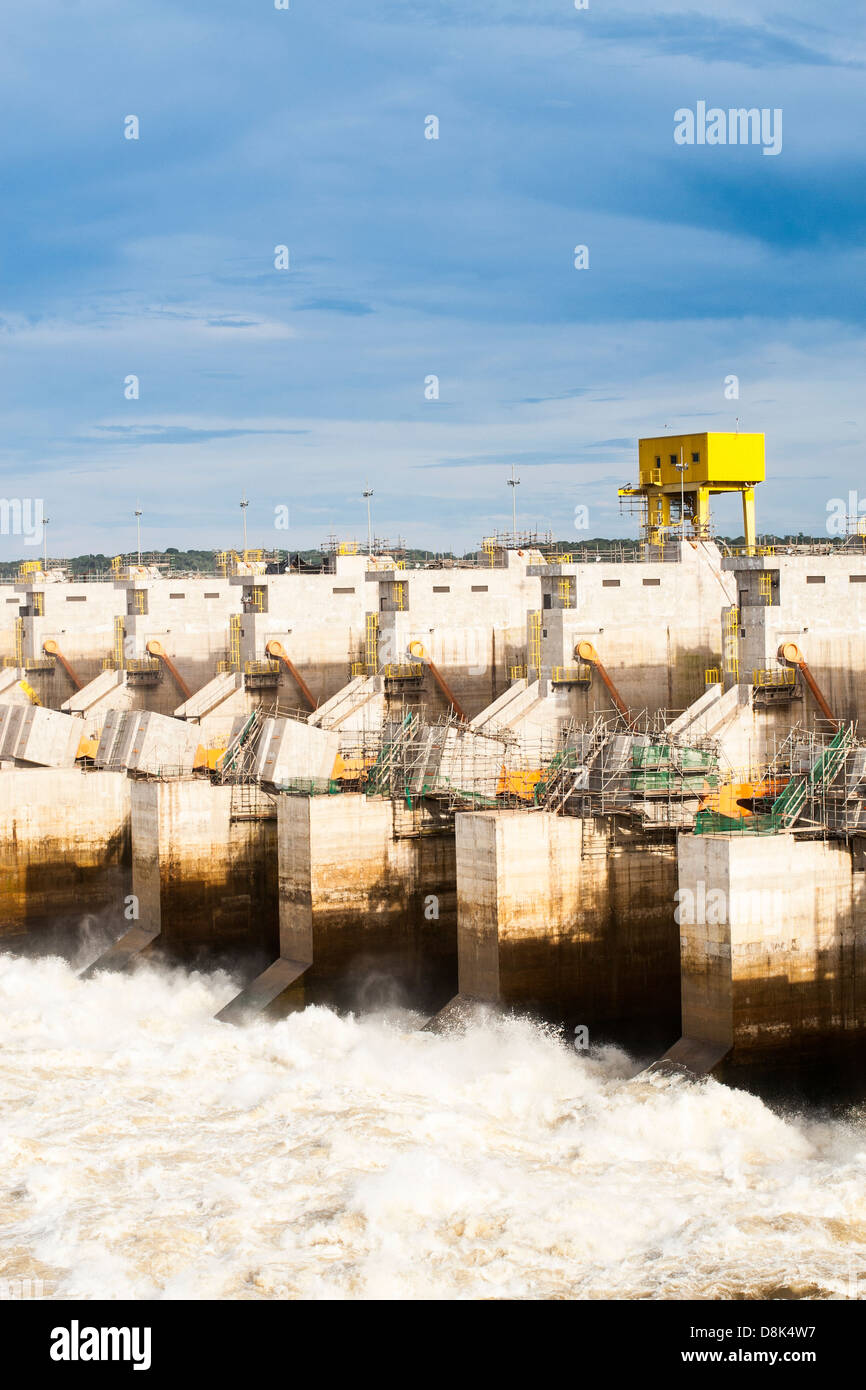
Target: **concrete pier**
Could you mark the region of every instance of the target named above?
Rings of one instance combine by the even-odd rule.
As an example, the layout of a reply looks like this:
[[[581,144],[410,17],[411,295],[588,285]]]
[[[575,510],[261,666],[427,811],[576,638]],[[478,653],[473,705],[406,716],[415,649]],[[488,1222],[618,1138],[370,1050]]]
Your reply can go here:
[[[74,766],[65,768],[7,768],[0,772],[0,939],[6,949],[73,954],[92,936],[96,943],[121,934],[124,928],[125,897],[130,893],[130,784],[124,775],[114,772],[84,771]]]
[[[608,1038],[644,1047],[673,1040],[679,1030],[679,971],[677,929],[674,919],[676,861],[673,837],[637,835],[609,821],[555,815],[546,812],[496,811],[456,816],[456,863],[458,898],[459,993],[462,1000],[484,1001],[535,1014],[573,1029],[582,1025],[589,1029],[590,1043]]]
[[[773,835],[680,835],[678,851],[682,987],[683,1045],[671,1060],[675,1063],[689,1046],[702,1046],[718,1074],[734,1079],[752,1070],[794,1068],[805,1071],[823,1061],[866,1058],[866,866],[861,841],[844,842],[802,838],[788,833]]]
[[[180,778],[166,781],[131,780],[132,891],[139,914],[127,932],[92,969],[118,968],[144,952],[212,968],[222,964],[255,973],[278,953],[276,819],[268,798],[255,787],[216,785],[203,778]]]
[[[341,1009],[365,1009],[401,1004],[434,1013],[456,992],[457,966],[454,835],[449,825],[439,829],[429,813],[416,814],[389,801],[352,793],[332,796],[282,796],[278,798],[280,956],[283,963],[220,1015],[229,1020],[263,1007],[276,1014],[312,1003],[325,1003]]]

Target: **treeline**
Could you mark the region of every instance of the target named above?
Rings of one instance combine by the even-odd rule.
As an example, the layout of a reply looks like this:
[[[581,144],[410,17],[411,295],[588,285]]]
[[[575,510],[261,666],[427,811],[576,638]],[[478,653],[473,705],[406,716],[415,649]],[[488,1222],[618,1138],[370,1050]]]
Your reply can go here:
[[[170,547],[157,555],[143,554],[143,562],[169,561],[168,573],[194,572],[206,575],[217,573],[216,550],[190,549],[184,550]],[[606,549],[619,550],[625,553],[636,551],[640,544],[638,538],[608,537],[595,537],[576,540],[558,540],[543,548],[549,553],[578,555],[584,551],[593,552]],[[57,562],[73,577],[88,575],[110,575],[113,556],[100,553],[88,553]],[[295,551],[274,551],[274,569],[281,571],[288,567],[321,568],[327,557],[325,553],[318,549]],[[415,548],[408,548],[400,554],[407,564],[423,564],[438,560],[467,560],[479,554],[477,548],[463,553]],[[797,533],[788,535],[764,534],[758,538],[761,545],[825,544],[834,539],[841,545],[844,538],[834,538]],[[22,564],[37,558],[31,554],[19,559],[0,562],[0,577],[7,579],[16,577]],[[746,539],[742,535],[716,537],[731,548],[743,547]]]

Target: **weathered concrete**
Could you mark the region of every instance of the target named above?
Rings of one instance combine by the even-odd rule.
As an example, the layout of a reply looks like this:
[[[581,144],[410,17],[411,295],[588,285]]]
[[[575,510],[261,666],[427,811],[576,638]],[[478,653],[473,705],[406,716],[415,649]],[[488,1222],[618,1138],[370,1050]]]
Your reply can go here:
[[[728,1075],[751,1067],[805,1065],[860,1049],[861,1061],[866,1057],[866,868],[862,854],[840,842],[806,840],[789,833],[770,836],[681,835],[678,845],[683,1035],[689,1041],[718,1047],[727,1055],[721,1073]]]
[[[849,552],[826,555],[785,554],[779,546],[774,555],[725,558],[723,566],[735,583],[739,622],[735,653],[739,662],[739,680],[751,681],[756,668],[779,668],[778,649],[783,642],[798,645],[837,719],[862,721],[866,716],[866,687],[862,678],[866,663],[866,555]],[[805,698],[784,707],[788,722],[821,720],[821,713],[798,679],[798,690]]]
[[[246,993],[250,1007],[259,1007],[264,998],[269,1013],[277,1014],[312,1003],[325,1003],[341,1009],[367,1009],[390,1004],[410,1005],[431,1013],[456,992],[457,960],[454,842],[453,829],[438,831],[423,812],[414,817],[389,801],[370,799],[360,794],[342,794],[329,797],[280,796],[278,802],[280,909],[280,949],[286,985],[274,993],[264,979],[259,990]],[[222,1016],[236,1016],[234,1008]]]
[[[500,811],[457,815],[456,822],[460,997],[532,1012],[568,1027],[587,1026],[591,1042],[608,1037],[646,1048],[662,1038],[672,1042],[679,1030],[679,978],[674,901],[676,882],[675,849],[672,840],[623,830],[614,823],[558,816],[542,812]]]
[[[64,769],[4,769],[0,774],[0,938],[6,948],[74,953],[93,936],[95,953],[101,943],[124,930],[125,897],[130,891],[130,782],[119,773],[87,771],[73,767]]]
[[[205,778],[131,782],[132,892],[137,900],[138,916],[134,927],[92,969],[115,968],[142,952],[212,966],[239,963],[253,974],[278,953],[276,822],[264,796],[249,788],[215,785]]]

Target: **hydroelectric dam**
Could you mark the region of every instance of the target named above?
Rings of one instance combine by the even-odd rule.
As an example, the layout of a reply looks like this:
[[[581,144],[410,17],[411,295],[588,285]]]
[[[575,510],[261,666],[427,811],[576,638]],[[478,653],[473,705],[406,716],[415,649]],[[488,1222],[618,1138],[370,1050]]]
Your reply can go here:
[[[0,595],[0,920],[4,952],[45,959],[60,954],[107,991],[148,962],[230,972],[237,988],[214,1012],[225,1026],[327,1006],[345,1016],[398,1006],[435,1033],[484,1017],[536,1019],[584,1045],[623,1047],[657,1075],[708,1076],[738,1083],[857,1085],[866,1051],[866,741],[858,731],[866,698],[866,538],[856,521],[838,542],[765,545],[756,529],[755,496],[765,472],[762,434],[701,433],[640,439],[636,480],[620,488],[621,504],[639,515],[635,545],[583,545],[572,553],[538,533],[490,534],[471,558],[410,562],[400,544],[329,541],[319,566],[279,571],[264,551],[220,552],[214,574],[173,573],[163,557],[117,556],[108,572],[72,577],[61,562],[27,561]],[[710,499],[721,493],[742,498],[743,542],[734,546],[716,537]]]

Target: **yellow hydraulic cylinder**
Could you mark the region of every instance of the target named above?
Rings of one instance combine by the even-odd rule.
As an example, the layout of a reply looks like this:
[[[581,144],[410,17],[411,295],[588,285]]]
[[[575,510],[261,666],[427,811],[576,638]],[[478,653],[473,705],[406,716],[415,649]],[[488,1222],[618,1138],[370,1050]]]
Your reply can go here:
[[[595,667],[615,706],[629,724],[631,723],[630,712],[609,675],[592,643],[584,640],[577,643],[574,654],[581,660],[591,664]]]
[[[468,722],[467,717],[441,673],[428,655],[421,641],[415,641],[409,645],[409,654],[417,659],[426,663],[437,685],[459,719]]]
[[[779,649],[779,656],[791,665],[796,666],[800,671],[817,704],[826,718],[838,727],[838,722],[835,717],[809,668],[802,653],[795,643],[784,643]]]
[[[58,643],[52,639],[48,639],[43,642],[43,651],[48,655],[54,656],[60,663],[73,684],[76,690],[82,690],[82,683],[73,669],[59,648]]]
[[[185,700],[189,699],[192,693],[189,687],[182,677],[160,642],[156,640],[150,640],[146,645],[147,652],[152,656],[162,661],[174,679]]]
[[[282,644],[273,638],[266,645],[266,655],[282,662],[295,681],[309,708],[314,711],[317,707],[317,703],[303,678],[297,668],[291,660]]]

